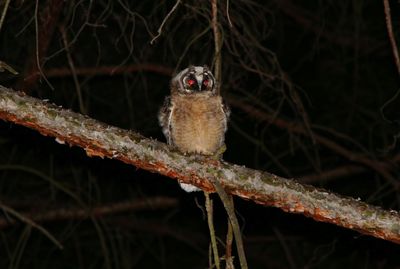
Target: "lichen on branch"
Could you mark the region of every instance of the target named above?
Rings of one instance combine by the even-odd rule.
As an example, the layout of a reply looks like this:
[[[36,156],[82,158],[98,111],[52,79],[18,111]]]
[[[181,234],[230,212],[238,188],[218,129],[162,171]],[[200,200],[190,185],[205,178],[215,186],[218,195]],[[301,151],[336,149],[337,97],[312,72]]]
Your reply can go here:
[[[135,132],[110,126],[85,116],[12,90],[0,85],[0,118],[38,131],[44,135],[54,137],[57,142],[77,146],[83,148],[89,156],[96,156],[117,159],[134,166],[194,185],[206,191],[214,191],[213,185],[209,182],[217,180],[229,193],[263,205],[277,207],[287,212],[302,214],[316,220],[334,224],[393,242],[400,243],[400,216],[398,212],[386,210],[364,203],[356,199],[340,196],[327,191],[298,183],[294,180],[282,178],[272,174],[221,161],[203,159],[199,160],[196,156],[186,156],[175,151],[163,143],[145,137]]]

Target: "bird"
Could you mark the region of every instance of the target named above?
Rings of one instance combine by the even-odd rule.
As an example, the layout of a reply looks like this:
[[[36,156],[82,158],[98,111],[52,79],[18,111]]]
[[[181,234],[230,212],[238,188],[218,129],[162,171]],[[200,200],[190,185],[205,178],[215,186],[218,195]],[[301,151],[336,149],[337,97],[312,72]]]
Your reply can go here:
[[[166,97],[164,103],[159,112],[158,116],[158,120],[168,144],[185,154],[194,154],[206,156],[219,157],[225,149],[225,137],[230,111],[219,93],[217,82],[213,74],[207,66],[190,66],[180,72],[171,79],[170,88],[170,96]],[[190,184],[184,183],[179,184],[186,192],[198,191],[198,188]]]

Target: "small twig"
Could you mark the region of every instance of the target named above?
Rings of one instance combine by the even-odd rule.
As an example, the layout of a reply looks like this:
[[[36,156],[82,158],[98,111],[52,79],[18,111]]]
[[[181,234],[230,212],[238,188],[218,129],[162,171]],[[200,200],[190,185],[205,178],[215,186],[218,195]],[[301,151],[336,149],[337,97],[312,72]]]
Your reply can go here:
[[[393,55],[395,60],[396,67],[399,74],[400,76],[400,59],[398,49],[395,38],[394,36],[392,23],[391,18],[390,7],[389,0],[383,0],[385,16],[386,20],[386,24],[389,37],[392,48]]]
[[[69,48],[66,31],[65,30],[63,26],[60,26],[60,30],[62,37],[63,42],[69,66],[70,67],[73,78],[78,99],[79,106],[81,114],[87,114],[86,111],[83,100],[82,93],[79,81],[76,73],[74,64]]]
[[[35,27],[35,47],[27,59],[21,79],[17,83],[16,88],[25,92],[32,91],[36,86],[40,78],[43,78],[50,87],[53,88],[47,79],[43,74],[43,68],[46,55],[51,43],[61,12],[66,1],[62,0],[48,0],[42,5],[42,9],[39,13],[39,1],[36,0],[33,19]]]
[[[299,182],[304,183],[310,184],[320,182],[324,182],[339,178],[367,172],[368,170],[365,166],[357,165],[346,165],[344,166],[337,167],[335,168],[330,170],[322,171],[323,172],[307,175],[301,176],[298,180]]]
[[[233,234],[233,230],[231,222],[230,223],[229,218],[227,224],[227,229],[226,246],[225,255],[226,269],[234,269],[232,253]],[[234,197],[230,196],[232,205],[234,205],[233,202],[233,198]]]
[[[18,72],[6,63],[2,61],[0,61],[0,72],[4,72],[2,71],[6,70],[13,74],[14,75],[18,75]]]
[[[39,37],[39,25],[38,14],[39,0],[36,0],[35,5],[35,13],[34,17],[35,27],[35,40],[36,48],[35,52],[36,60],[36,65],[37,69],[42,77],[46,82],[51,89],[54,90],[53,86],[52,85],[47,79],[43,72],[42,68],[42,64],[41,57],[43,57],[40,52],[42,49],[40,48]]]
[[[321,135],[314,134],[315,141],[336,153],[353,162],[365,165],[379,174],[389,182],[398,190],[400,187],[400,182],[396,180],[390,172],[395,169],[392,165],[383,161],[372,159],[362,154],[354,152]],[[279,128],[286,129],[287,131],[303,135],[309,135],[309,134],[304,126],[298,123],[276,117],[267,113],[262,110],[257,108],[252,105],[234,98],[228,98],[228,103],[233,106],[238,108],[259,120],[268,122]]]
[[[95,217],[99,217],[107,215],[120,213],[128,211],[150,210],[167,208],[176,206],[179,202],[175,199],[166,197],[147,197],[149,198],[138,199],[102,205],[87,209],[77,208],[60,208],[44,212],[26,213],[20,214],[38,223],[68,220],[83,220]],[[0,230],[16,224],[16,221],[0,218]]]
[[[78,76],[98,76],[105,75],[110,76],[123,74],[132,73],[143,71],[156,73],[170,77],[173,73],[173,69],[169,67],[155,64],[134,64],[136,65],[120,66],[108,66],[86,67],[75,67],[75,74]],[[54,68],[50,69],[46,69],[44,72],[48,78],[52,78],[67,77],[73,75],[70,68]]]
[[[212,17],[211,21],[214,37],[214,58],[215,64],[214,71],[214,75],[217,82],[217,89],[218,93],[220,90],[221,76],[221,36],[218,25],[218,13],[217,0],[211,0],[212,13]]]
[[[22,215],[13,209],[5,205],[1,202],[0,203],[0,208],[4,211],[12,215],[16,218],[25,223],[37,229],[51,241],[60,249],[63,249],[63,247],[61,243],[44,228],[36,223],[30,219]]]
[[[227,194],[222,185],[216,180],[211,178],[210,180],[213,184],[223,204],[228,216],[232,226],[234,236],[241,269],[248,269],[247,261],[246,259],[243,242],[239,223],[235,213],[232,196]]]
[[[9,6],[11,0],[5,0],[4,6],[0,19],[0,32],[2,27],[2,26],[8,10],[8,6]]]
[[[283,249],[286,256],[286,258],[289,264],[291,269],[293,269],[300,268],[295,264],[293,256],[290,250],[288,245],[286,244],[285,239],[280,232],[275,226],[273,229],[273,230],[275,234],[279,241],[279,242]]]
[[[163,28],[165,23],[166,23],[168,19],[173,13],[177,8],[181,1],[182,0],[177,0],[175,4],[166,16],[162,22],[160,26],[157,31],[157,35],[150,41],[150,44],[153,44],[156,39],[161,35],[162,31]]]
[[[217,269],[220,269],[220,260],[217,243],[216,237],[213,220],[213,203],[211,199],[210,198],[210,194],[206,192],[204,192],[205,198],[205,202],[207,214],[207,218],[210,235],[211,241],[211,249],[213,254],[214,262],[215,265]]]
[[[234,27],[233,26],[230,16],[230,12],[229,14],[230,7],[229,4],[230,6],[230,1],[228,0],[226,0],[226,14],[228,22],[230,27]]]

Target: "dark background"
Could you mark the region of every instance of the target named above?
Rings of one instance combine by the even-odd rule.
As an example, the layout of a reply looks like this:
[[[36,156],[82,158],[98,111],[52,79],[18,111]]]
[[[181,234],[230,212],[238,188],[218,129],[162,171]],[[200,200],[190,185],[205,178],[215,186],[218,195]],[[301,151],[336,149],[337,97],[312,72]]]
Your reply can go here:
[[[396,138],[399,134],[399,78],[388,37],[382,1],[367,0],[317,1],[294,1],[232,0],[219,2],[219,22],[223,38],[221,90],[232,110],[226,144],[225,160],[302,181],[388,209],[399,210],[399,148]],[[0,84],[18,89],[112,125],[137,131],[145,136],[165,141],[157,122],[157,112],[169,90],[168,85],[172,74],[192,64],[213,66],[214,44],[210,21],[210,1],[183,1],[166,21],[159,37],[150,43],[175,1],[132,1],[124,0],[74,1],[48,0],[41,1],[11,1],[0,35],[0,59],[19,71],[19,76],[0,72]],[[21,213],[41,214],[60,209],[85,209],[132,200],[144,200],[154,197],[176,198],[178,205],[167,209],[149,208],[139,211],[127,211],[84,220],[63,219],[41,222],[42,226],[64,245],[61,251],[40,232],[23,223],[14,224],[0,229],[0,268],[207,268],[209,239],[207,223],[203,215],[204,199],[202,193],[186,194],[174,180],[143,171],[114,160],[87,157],[82,149],[64,146],[27,128],[0,122],[0,198],[2,203]],[[245,248],[251,268],[400,268],[398,245],[276,209],[262,207],[251,202],[236,199],[237,213],[243,229]],[[394,182],[351,158],[351,154],[386,164]],[[215,223],[218,236],[224,241],[226,229],[226,217],[222,206],[216,201]],[[348,151],[344,155],[318,142],[313,143],[311,133],[329,139]],[[398,37],[400,7],[397,1],[391,1],[394,35]],[[262,117],[268,115],[285,121],[288,125],[280,127]],[[289,123],[295,123],[309,131],[302,135],[294,131]],[[243,103],[255,109],[250,111],[243,110]],[[329,171],[345,171],[329,177]],[[42,75],[38,75],[37,58],[40,63]],[[89,74],[79,75],[85,67]],[[0,217],[11,217],[3,212]]]

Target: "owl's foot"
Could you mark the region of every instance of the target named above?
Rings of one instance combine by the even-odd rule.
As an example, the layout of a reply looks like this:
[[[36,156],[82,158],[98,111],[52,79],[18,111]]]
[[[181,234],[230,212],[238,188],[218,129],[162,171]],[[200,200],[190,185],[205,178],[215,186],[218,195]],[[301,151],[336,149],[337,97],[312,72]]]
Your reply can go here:
[[[225,152],[227,148],[225,144],[223,144],[211,157],[212,159],[217,160],[221,160],[222,158],[223,153]]]

